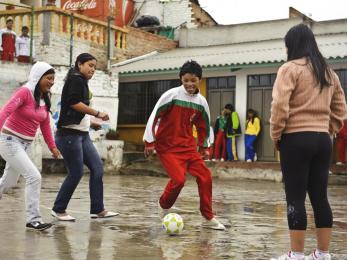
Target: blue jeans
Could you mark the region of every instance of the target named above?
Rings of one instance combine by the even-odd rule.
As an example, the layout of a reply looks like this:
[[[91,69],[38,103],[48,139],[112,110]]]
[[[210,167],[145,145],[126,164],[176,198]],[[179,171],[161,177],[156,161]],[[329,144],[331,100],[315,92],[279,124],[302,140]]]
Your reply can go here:
[[[63,183],[59,191],[52,210],[58,213],[65,213],[67,207],[72,195],[81,179],[83,175],[83,168],[84,164],[90,169],[90,177],[89,184],[91,205],[90,212],[92,214],[98,214],[104,210],[103,197],[103,165],[100,157],[89,136],[89,132],[85,134],[77,135],[56,136],[56,144],[64,159],[64,163],[68,171],[68,174]]]
[[[41,183],[41,174],[28,156],[27,151],[31,143],[30,141],[26,141],[14,136],[1,133],[0,136],[0,154],[6,162],[6,166],[3,174],[1,179],[0,177],[0,200],[3,193],[5,193],[17,184],[19,176],[22,175],[25,179],[25,191],[26,217],[26,222],[42,221],[39,207]]]
[[[251,135],[245,134],[245,148],[246,156],[245,160],[249,160],[249,159],[253,161],[255,156],[255,152],[254,143],[257,137],[256,135]]]

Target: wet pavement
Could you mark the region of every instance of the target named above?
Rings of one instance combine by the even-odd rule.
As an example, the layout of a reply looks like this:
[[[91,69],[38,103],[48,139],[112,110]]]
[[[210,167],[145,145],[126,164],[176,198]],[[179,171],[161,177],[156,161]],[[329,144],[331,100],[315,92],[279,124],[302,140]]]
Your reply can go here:
[[[157,212],[157,201],[168,179],[162,177],[124,176],[104,176],[105,192],[105,208],[121,213],[116,218],[91,220],[89,214],[88,174],[82,180],[69,205],[68,212],[77,218],[77,222],[65,223],[54,221],[55,225],[50,229],[43,232],[25,230],[24,189],[24,182],[22,178],[20,183],[0,200],[0,260],[27,259],[89,260],[128,259],[267,259],[271,256],[276,256],[288,250],[288,236],[282,184],[273,182],[259,181],[229,181],[214,179],[213,207],[220,220],[228,227],[227,231],[217,231],[201,228],[201,217],[198,210],[199,202],[196,184],[194,178],[188,178],[186,185],[176,203],[177,211],[183,218],[185,225],[182,235],[171,237],[162,232],[161,225]],[[347,186],[330,186],[329,191],[331,205],[334,213],[334,229],[331,250],[335,259],[347,260]],[[63,179],[64,175],[43,175],[41,201],[41,212],[45,221],[52,221],[50,210],[59,186]],[[309,227],[306,238],[306,254],[315,247],[312,209],[307,205]]]

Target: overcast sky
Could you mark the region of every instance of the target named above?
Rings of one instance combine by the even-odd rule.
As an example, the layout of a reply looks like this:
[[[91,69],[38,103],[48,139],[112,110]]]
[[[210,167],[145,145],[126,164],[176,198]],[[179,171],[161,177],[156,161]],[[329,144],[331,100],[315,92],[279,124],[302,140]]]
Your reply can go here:
[[[201,6],[220,24],[233,24],[278,19],[288,18],[289,10],[289,6],[293,7],[317,21],[347,18],[347,0],[199,0]]]

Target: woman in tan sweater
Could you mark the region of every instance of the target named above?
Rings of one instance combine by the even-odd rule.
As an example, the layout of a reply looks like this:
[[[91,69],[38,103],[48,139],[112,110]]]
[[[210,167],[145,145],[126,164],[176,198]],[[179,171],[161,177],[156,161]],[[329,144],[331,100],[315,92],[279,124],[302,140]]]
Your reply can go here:
[[[273,99],[271,108],[270,133],[275,147],[280,151],[282,171],[286,194],[288,226],[290,231],[291,251],[275,259],[279,260],[300,259],[305,259],[304,253],[304,240],[307,221],[305,206],[305,197],[308,192],[314,213],[316,226],[317,248],[306,259],[315,259],[330,260],[329,245],[331,237],[333,218],[327,195],[327,186],[332,144],[329,134],[337,133],[343,124],[343,120],[346,114],[346,107],[345,96],[337,76],[328,66],[319,50],[312,31],[305,24],[299,24],[288,31],[285,37],[285,43],[287,50],[287,62],[280,67],[274,86],[272,95]]]

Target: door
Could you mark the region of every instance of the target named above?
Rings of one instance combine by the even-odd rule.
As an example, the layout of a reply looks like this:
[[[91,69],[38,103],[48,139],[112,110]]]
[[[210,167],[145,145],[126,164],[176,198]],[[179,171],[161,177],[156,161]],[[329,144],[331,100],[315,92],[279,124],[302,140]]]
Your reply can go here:
[[[207,80],[208,102],[210,108],[211,120],[211,125],[214,126],[216,119],[220,114],[226,104],[230,104],[234,105],[235,99],[235,75],[230,77],[208,78]]]
[[[261,131],[257,139],[256,145],[257,155],[258,160],[265,161],[276,161],[276,152],[273,146],[272,141],[270,137],[270,124],[272,93],[272,88],[276,75],[277,74],[268,74],[264,75],[255,75],[249,76],[248,81],[248,104],[247,108],[252,108],[257,112],[259,117],[261,121]]]

